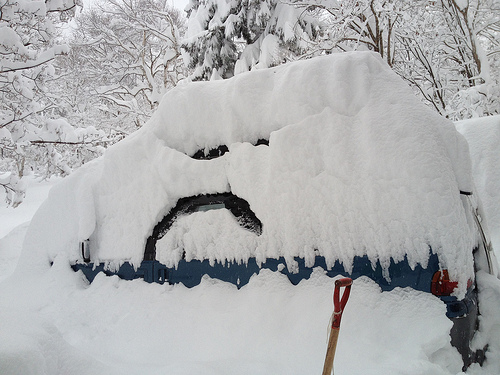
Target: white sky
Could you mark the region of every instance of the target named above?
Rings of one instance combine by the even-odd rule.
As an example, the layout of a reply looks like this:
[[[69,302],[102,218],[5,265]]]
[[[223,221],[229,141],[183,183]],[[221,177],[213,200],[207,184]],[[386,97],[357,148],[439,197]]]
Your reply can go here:
[[[179,8],[180,10],[184,10],[184,9],[188,3],[188,0],[169,0],[169,3],[173,6]]]

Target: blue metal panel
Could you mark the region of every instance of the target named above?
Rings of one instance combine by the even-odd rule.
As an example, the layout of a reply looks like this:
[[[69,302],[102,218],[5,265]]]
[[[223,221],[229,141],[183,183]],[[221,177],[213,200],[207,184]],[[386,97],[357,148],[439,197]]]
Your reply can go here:
[[[123,263],[117,271],[112,271],[105,269],[104,264],[76,264],[71,267],[76,271],[80,269],[91,283],[100,271],[109,276],[116,275],[125,280],[142,279],[149,283],[155,282],[160,284],[167,282],[171,284],[181,283],[190,288],[200,284],[203,274],[233,284],[240,288],[247,284],[252,276],[259,273],[261,269],[266,269],[286,275],[292,284],[296,285],[302,280],[310,278],[313,268],[322,267],[330,278],[341,275],[350,277],[354,279],[363,276],[369,277],[377,283],[383,291],[390,291],[397,287],[410,287],[416,290],[430,293],[432,276],[439,268],[439,262],[436,254],[430,254],[427,268],[418,265],[412,269],[409,265],[407,259],[397,263],[391,260],[388,272],[390,279],[386,279],[383,275],[382,268],[378,261],[374,268],[367,256],[355,257],[351,273],[346,271],[343,266],[338,260],[331,269],[327,268],[325,258],[317,255],[313,267],[307,267],[303,258],[294,258],[298,266],[298,272],[294,273],[288,270],[285,259],[281,257],[277,259],[271,258],[259,265],[255,258],[250,258],[247,263],[216,262],[212,266],[208,260],[193,260],[189,261],[181,260],[176,267],[168,267],[157,261],[143,261],[137,270],[128,262]],[[469,311],[477,309],[475,299],[469,298],[459,301],[454,296],[440,297],[447,306],[447,317],[454,318],[467,315]]]
[[[189,261],[181,260],[176,267],[169,268],[157,261],[143,261],[137,270],[128,262],[123,263],[117,271],[112,271],[105,269],[104,264],[76,264],[72,266],[75,271],[81,270],[91,283],[100,271],[107,275],[117,275],[123,279],[129,280],[141,278],[148,282],[156,282],[160,283],[169,282],[170,284],[181,283],[188,287],[192,287],[198,285],[205,274],[213,278],[228,282],[240,287],[247,284],[252,275],[259,273],[261,269],[269,269],[276,272],[280,272],[288,277],[291,283],[295,285],[304,279],[309,279],[313,269],[317,267],[323,268],[328,276],[333,277],[340,275],[348,276],[355,279],[361,276],[366,276],[374,280],[384,291],[391,290],[397,287],[409,287],[426,292],[430,292],[430,282],[435,271],[440,268],[436,254],[431,254],[427,268],[422,268],[419,264],[412,270],[406,260],[394,264],[392,260],[388,270],[390,279],[386,279],[383,275],[382,268],[378,262],[374,268],[367,256],[355,257],[352,272],[347,272],[338,260],[330,269],[327,268],[325,258],[317,255],[313,267],[307,267],[303,258],[295,258],[298,268],[298,272],[290,272],[283,257],[277,259],[271,258],[259,265],[255,258],[251,258],[245,263],[216,262],[212,266],[208,260],[193,260]]]

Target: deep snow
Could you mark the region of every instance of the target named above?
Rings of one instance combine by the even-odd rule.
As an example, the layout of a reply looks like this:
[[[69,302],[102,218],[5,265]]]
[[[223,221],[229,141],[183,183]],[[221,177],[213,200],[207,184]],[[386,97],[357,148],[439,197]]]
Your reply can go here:
[[[0,268],[0,374],[89,374],[208,374],[319,374],[322,368],[327,342],[328,323],[332,309],[333,281],[317,269],[309,280],[305,280],[293,287],[284,276],[264,270],[239,290],[229,284],[205,278],[199,286],[188,290],[182,285],[171,286],[124,280],[99,275],[91,285],[68,267],[68,253],[53,252],[53,266],[49,267],[50,258],[39,251],[37,262],[29,262],[29,255],[25,253],[14,275],[4,275],[14,267]],[[449,342],[450,321],[445,317],[445,304],[431,295],[404,288],[382,293],[370,279],[359,279],[354,282],[350,299],[343,317],[335,364],[335,374],[460,374],[460,356]],[[467,373],[481,375],[500,373],[500,280],[481,272],[477,279],[482,313],[480,331],[476,338],[477,348],[489,343],[490,347],[484,367],[472,366]],[[40,212],[39,221],[52,209],[59,214],[67,207],[86,211],[94,196],[72,177],[50,191],[51,199]],[[17,218],[10,209],[0,208],[0,228],[15,227],[4,237],[0,236],[0,260],[11,264],[17,261],[26,226],[19,227],[33,212]],[[488,180],[487,188],[498,193],[500,168],[482,168],[474,175]],[[55,225],[52,235],[68,239],[64,232],[77,230],[73,221],[65,221],[66,216],[59,216],[51,225]],[[497,155],[471,146],[473,167]],[[75,189],[75,196],[87,196],[88,200],[76,206],[71,205],[70,189]],[[500,229],[494,221],[490,227],[493,238],[498,238]],[[483,199],[489,215],[497,215],[496,208]],[[144,174],[141,170],[131,170],[127,177]],[[84,168],[98,169],[94,163]],[[28,206],[34,210],[39,201]],[[88,223],[78,228],[92,226]],[[57,206],[52,202],[63,201]]]
[[[8,279],[0,290],[1,300],[18,301],[10,306],[2,305],[0,319],[10,323],[1,327],[3,339],[0,343],[0,374],[187,374],[191,373],[222,374],[316,374],[321,372],[325,353],[328,322],[331,313],[333,280],[318,272],[309,280],[294,288],[284,276],[263,271],[240,290],[219,281],[205,280],[197,287],[189,290],[182,286],[152,285],[139,281],[126,282],[115,277],[98,276],[90,286],[67,267],[67,260],[59,257],[50,272],[37,280]],[[455,374],[460,372],[460,355],[450,346],[448,332],[452,323],[445,317],[445,307],[438,299],[426,294],[409,290],[398,290],[383,294],[373,282],[359,279],[354,283],[352,296],[345,312],[335,365],[338,373],[361,374]]]
[[[332,309],[333,280],[316,270],[310,280],[306,280],[293,287],[285,276],[264,270],[240,290],[229,284],[205,278],[199,286],[189,290],[182,285],[171,286],[145,283],[138,280],[130,282],[113,277],[98,276],[90,286],[81,275],[69,270],[65,256],[58,256],[50,271],[42,274],[17,273],[0,284],[0,374],[5,375],[32,375],[166,374],[178,375],[204,372],[209,375],[255,374],[317,374],[321,372],[327,341],[328,323]],[[354,284],[352,294],[344,314],[335,363],[336,374],[460,374],[460,356],[449,344],[450,321],[444,315],[445,307],[439,300],[429,295],[407,289],[381,293],[377,285],[368,279],[357,279]],[[0,240],[0,257],[5,251],[18,256],[26,227],[24,222],[43,200],[43,192],[36,194],[35,190],[45,190],[52,184],[31,185],[24,215],[10,215],[13,211],[4,207],[0,209],[0,228],[9,225],[17,227]],[[15,265],[17,259],[3,257],[4,262]],[[8,276],[2,268],[1,280]]]
[[[99,275],[90,286],[81,275],[70,270],[67,258],[59,255],[50,271],[39,275],[17,273],[0,284],[0,321],[8,324],[0,324],[0,373],[4,375],[33,374],[86,374],[90,375],[109,374],[170,374],[177,375],[199,373],[218,375],[225,374],[277,374],[290,375],[317,374],[321,372],[326,348],[328,323],[332,309],[333,280],[316,270],[310,278],[293,287],[285,276],[264,270],[240,290],[230,284],[205,278],[199,286],[189,290],[181,284],[172,286],[130,281]],[[412,374],[441,375],[460,374],[460,356],[449,342],[450,321],[445,317],[445,306],[438,298],[406,288],[383,293],[370,279],[359,279],[354,282],[351,297],[344,312],[335,363],[336,374]],[[472,366],[468,374],[497,374],[500,370],[500,317],[500,284],[498,279],[483,273],[477,278],[481,286],[483,318],[478,346],[488,341],[490,349],[485,367]]]
[[[463,296],[474,269],[470,255],[474,240],[458,191],[472,191],[472,177],[466,142],[450,122],[437,115],[417,100],[403,81],[375,53],[346,53],[287,64],[274,68],[245,73],[224,81],[190,83],[168,92],[150,121],[134,134],[109,149],[103,157],[81,168],[53,190],[33,220],[26,236],[23,262],[39,269],[47,266],[47,255],[51,260],[64,251],[73,262],[81,259],[78,242],[90,239],[90,255],[93,262],[108,262],[111,268],[126,260],[137,266],[142,262],[146,240],[155,226],[181,198],[200,194],[230,192],[246,200],[263,225],[262,235],[246,235],[236,250],[214,246],[212,236],[196,236],[196,249],[187,245],[186,228],[180,228],[180,235],[167,239],[173,247],[159,247],[158,258],[175,260],[176,249],[184,249],[188,258],[204,257],[213,261],[233,260],[244,263],[250,256],[261,260],[283,256],[290,268],[296,255],[311,263],[319,252],[331,266],[338,259],[349,269],[354,256],[365,256],[387,268],[391,259],[402,261],[406,255],[410,265],[427,264],[430,248],[437,253],[441,264],[459,284],[457,293]],[[200,149],[208,150],[223,144],[229,146],[229,152],[220,158],[202,161],[188,157]],[[228,244],[233,243],[233,234],[239,229],[235,221],[226,220],[216,232]],[[260,138],[269,139],[269,146],[252,146]]]

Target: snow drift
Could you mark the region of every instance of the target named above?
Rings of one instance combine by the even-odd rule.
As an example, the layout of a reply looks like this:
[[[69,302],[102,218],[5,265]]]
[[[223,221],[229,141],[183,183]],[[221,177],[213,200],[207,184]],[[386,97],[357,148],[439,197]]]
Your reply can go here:
[[[246,200],[264,227],[260,236],[242,231],[231,217],[208,211],[205,217],[179,221],[176,231],[157,252],[160,259],[176,261],[170,251],[183,247],[188,258],[204,257],[216,261],[231,260],[239,262],[254,256],[260,259],[283,256],[292,265],[294,255],[310,261],[318,254],[324,256],[330,266],[338,258],[348,269],[354,255],[365,255],[387,267],[392,256],[397,262],[407,256],[410,265],[426,264],[430,249],[438,254],[442,265],[450,270],[450,276],[460,281],[462,291],[473,270],[471,253],[473,238],[458,192],[472,190],[470,162],[467,144],[450,121],[442,118],[420,103],[405,84],[375,53],[344,53],[242,74],[224,81],[190,83],[175,89],[164,96],[158,110],[144,127],[107,151],[103,157],[83,167],[56,186],[33,219],[27,233],[21,261],[34,267],[46,267],[59,253],[66,253],[70,260],[80,259],[78,243],[89,238],[92,262],[107,262],[111,268],[124,261],[140,265],[146,241],[155,226],[182,197],[229,191]],[[189,156],[201,149],[207,150],[226,144],[230,152],[214,160],[195,160]],[[195,243],[185,236],[192,230],[199,230]],[[269,145],[252,146],[261,138],[269,139]],[[201,230],[211,222],[214,231]],[[215,237],[218,246],[210,246]]]

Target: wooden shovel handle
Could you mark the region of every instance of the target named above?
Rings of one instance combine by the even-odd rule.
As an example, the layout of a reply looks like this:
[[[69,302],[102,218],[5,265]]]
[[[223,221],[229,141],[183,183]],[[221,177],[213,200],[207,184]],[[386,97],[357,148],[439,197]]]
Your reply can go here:
[[[324,365],[323,371],[322,375],[331,375],[333,372],[333,365],[336,348],[339,334],[339,330],[338,328],[334,328],[332,327],[330,334],[327,350]]]

